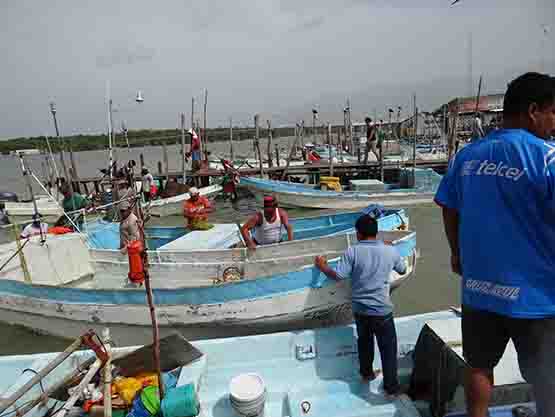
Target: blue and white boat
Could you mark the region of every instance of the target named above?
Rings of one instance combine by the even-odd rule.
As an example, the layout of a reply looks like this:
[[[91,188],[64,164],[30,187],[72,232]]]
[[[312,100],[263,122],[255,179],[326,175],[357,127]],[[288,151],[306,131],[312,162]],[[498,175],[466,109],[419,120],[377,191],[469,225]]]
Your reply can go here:
[[[337,282],[328,280],[311,265],[298,271],[270,275],[241,273],[257,261],[223,260],[215,258],[214,262],[222,271],[220,275],[201,275],[202,266],[193,265],[189,271],[176,267],[173,278],[159,274],[159,269],[152,267],[150,271],[154,297],[163,334],[178,329],[186,335],[192,329],[194,334],[225,334],[250,333],[272,329],[305,326],[307,320],[326,321],[338,316],[349,315],[350,281]],[[38,280],[0,278],[0,320],[61,336],[77,336],[90,327],[98,331],[103,327],[110,326],[119,344],[142,342],[150,333],[150,317],[143,288],[124,288],[126,269],[125,275],[117,276],[95,274],[68,282],[60,281],[46,282],[43,275],[36,274]],[[413,274],[416,257],[416,233],[408,231],[382,232],[380,237],[396,247],[405,260],[407,271],[403,276],[392,272],[391,287],[397,287]],[[326,250],[316,247],[313,252],[276,259],[275,263],[286,263],[312,265],[315,255],[327,254],[330,260],[336,258],[342,251],[357,240],[350,233],[333,236],[337,246]],[[65,253],[63,259],[53,259],[55,265],[70,261]],[[54,251],[53,256],[62,251]]]
[[[303,218],[291,219],[294,232],[294,240],[271,245],[259,246],[254,252],[243,247],[237,224],[219,224],[209,231],[188,232],[186,228],[172,227],[146,228],[149,262],[152,273],[162,286],[171,288],[177,286],[210,286],[215,281],[225,280],[225,276],[231,271],[245,278],[273,275],[290,272],[311,264],[315,254],[327,254],[335,256],[347,248],[350,243],[355,240],[353,229],[356,221],[363,212],[350,212]],[[109,223],[97,223],[87,230],[89,250],[98,285],[103,288],[121,288],[128,271],[128,256],[119,250],[119,233],[117,224]],[[387,231],[408,228],[409,219],[403,209],[383,209],[378,220],[379,231]],[[285,229],[282,236],[286,239]]]
[[[428,203],[432,201],[441,180],[441,176],[432,170],[426,170],[416,169],[414,174],[415,184],[413,188],[402,188],[399,184],[393,185],[384,184],[384,192],[367,193],[350,191],[339,192],[328,190],[321,190],[312,185],[308,185],[250,177],[241,177],[240,185],[252,192],[259,201],[265,195],[272,195],[276,197],[280,205],[285,207],[347,210],[361,209],[371,204],[378,204],[390,207],[399,207],[418,204]],[[412,175],[412,170],[404,172],[407,175]]]
[[[459,375],[466,365],[453,347],[452,338],[460,327],[460,318],[454,311],[440,311],[395,319],[398,337],[399,377],[402,386],[411,396],[403,394],[393,399],[384,396],[382,374],[369,384],[365,384],[360,380],[357,350],[356,331],[353,326],[346,326],[222,339],[196,341],[191,344],[203,354],[197,360],[174,369],[176,360],[162,357],[162,370],[177,375],[177,387],[193,383],[200,407],[200,415],[207,417],[233,417],[237,415],[229,398],[237,376],[254,373],[258,382],[255,390],[263,401],[263,415],[277,417],[429,417],[436,416],[463,417],[465,407]],[[492,407],[489,414],[493,417],[510,417],[511,404],[529,401],[530,389],[519,374],[513,350],[508,349],[497,368]],[[29,381],[35,375],[27,369],[39,371],[56,357],[56,352],[41,354],[0,357],[0,398],[6,399]],[[91,351],[77,351],[45,378],[42,387],[36,386],[5,412],[14,411],[61,381],[77,367],[94,357]],[[43,417],[50,408],[63,406],[50,398],[32,410],[28,417]],[[113,348],[116,358],[135,351],[138,347]],[[423,351],[427,354],[427,369],[422,370],[420,357]],[[376,355],[374,366],[376,371],[381,369],[380,356]],[[434,349],[426,351],[426,347],[434,345]]]

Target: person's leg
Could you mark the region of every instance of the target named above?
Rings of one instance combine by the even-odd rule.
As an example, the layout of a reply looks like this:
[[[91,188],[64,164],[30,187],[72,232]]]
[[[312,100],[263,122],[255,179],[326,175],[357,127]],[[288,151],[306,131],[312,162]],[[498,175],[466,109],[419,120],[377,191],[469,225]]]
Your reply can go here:
[[[473,309],[463,305],[461,322],[463,342],[463,355],[469,367],[465,369],[464,384],[468,417],[486,417],[488,413],[488,408],[493,386],[493,369],[501,358],[509,339],[509,335],[505,325],[505,321],[502,316],[489,312]]]
[[[387,394],[395,395],[399,392],[400,386],[398,376],[397,338],[393,315],[390,314],[383,317],[374,317],[372,326],[376,336],[382,363],[382,369],[384,381],[384,389]]]
[[[373,334],[371,333],[368,321],[368,317],[360,314],[355,313],[354,316],[356,325],[357,333],[358,354],[359,358],[360,373],[363,379],[370,380],[374,379],[375,375],[373,370],[374,346]]]
[[[526,320],[512,318],[510,324],[511,336],[518,354],[519,365],[523,376],[532,386],[536,403],[537,416],[542,417],[555,417],[555,359],[555,318]]]

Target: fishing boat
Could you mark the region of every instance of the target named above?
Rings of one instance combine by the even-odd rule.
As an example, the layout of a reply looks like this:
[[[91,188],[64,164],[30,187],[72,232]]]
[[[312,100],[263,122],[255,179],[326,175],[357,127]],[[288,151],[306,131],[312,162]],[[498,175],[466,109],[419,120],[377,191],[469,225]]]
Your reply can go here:
[[[243,409],[237,400],[237,381],[249,381],[251,399],[261,406],[253,416],[312,417],[429,417],[437,416],[466,417],[461,375],[468,365],[460,355],[460,347],[452,347],[456,343],[460,344],[460,316],[452,310],[395,318],[398,343],[399,380],[406,393],[392,398],[384,395],[382,373],[369,383],[364,384],[359,376],[356,331],[352,325],[308,330],[187,342],[177,335],[161,340],[161,370],[165,375],[172,374],[173,383],[166,378],[166,386],[183,387],[192,384],[201,417],[233,417]],[[489,415],[493,417],[512,417],[512,409],[519,404],[533,407],[530,389],[519,373],[514,349],[510,345],[495,370],[495,383]],[[0,371],[3,376],[0,386],[0,398],[7,399],[27,384],[36,374],[31,371],[40,372],[61,354],[54,353],[0,357]],[[38,384],[4,412],[9,415],[29,403],[44,391],[48,392],[57,386],[68,389],[62,382],[78,368],[84,374],[96,358],[91,350],[81,350],[73,353],[49,374],[42,385]],[[152,346],[112,348],[115,366],[127,376],[141,364],[147,371],[152,369]],[[29,412],[28,417],[43,417],[50,409],[58,409],[65,404],[50,396]],[[381,370],[380,356],[376,355],[373,369]],[[428,362],[423,365],[423,354]]]
[[[153,274],[160,279],[160,283],[167,286],[184,285],[184,275],[188,276],[187,283],[191,285],[211,285],[215,281],[225,280],[230,271],[247,278],[291,272],[311,263],[314,255],[320,253],[330,253],[337,254],[345,250],[356,238],[353,230],[355,222],[360,216],[362,212],[352,212],[293,219],[290,220],[294,233],[294,241],[285,241],[287,237],[284,229],[283,234],[284,241],[276,244],[261,246],[254,251],[242,247],[242,239],[236,224],[217,224],[212,230],[188,232],[185,228],[171,227],[158,227],[146,229],[150,269]],[[121,287],[128,270],[128,257],[119,250],[119,233],[117,224],[98,222],[88,228],[88,243],[90,247],[90,254],[97,278],[103,287]],[[384,231],[408,228],[409,220],[403,209],[384,209],[378,219],[379,230]]]
[[[61,206],[53,199],[47,195],[36,195],[35,200],[37,205],[37,209],[40,214],[46,217],[53,217],[60,216],[63,212]],[[30,219],[34,212],[34,206],[32,201],[19,201],[17,202],[5,202],[6,212],[11,216],[24,216]]]
[[[145,209],[151,214],[160,217],[183,214],[183,203],[190,198],[190,193],[184,193],[176,196],[153,200],[144,205]],[[209,197],[217,194],[224,188],[217,184],[216,184],[205,187],[199,188],[199,194],[202,196]]]
[[[175,268],[182,272],[171,280],[159,275],[155,268],[151,268],[151,281],[163,334],[176,328],[188,335],[192,332],[208,337],[212,334],[266,332],[270,329],[304,326],[307,320],[325,321],[348,314],[350,292],[349,281],[338,282],[329,280],[312,266],[315,255],[327,255],[330,260],[336,259],[345,248],[356,240],[346,233],[336,236],[343,240],[339,250],[315,248],[301,256],[295,255],[274,259],[274,263],[291,263],[309,265],[302,269],[281,274],[252,276],[242,273],[242,268],[248,270],[248,263],[239,258],[228,260],[214,258],[213,264],[226,265],[220,276],[202,276],[199,272],[204,266],[192,262],[190,270]],[[117,343],[141,343],[141,337],[149,334],[150,317],[145,305],[145,289],[125,286],[125,276],[86,275],[84,270],[72,280],[63,279],[63,268],[91,268],[79,258],[86,257],[88,252],[77,248],[72,236],[49,240],[48,247],[41,249],[50,255],[37,261],[30,257],[27,262],[30,274],[3,276],[0,280],[0,320],[60,336],[77,336],[90,327],[98,331],[108,325],[117,335]],[[397,248],[408,266],[405,275],[391,274],[391,287],[397,287],[413,275],[416,258],[416,233],[408,231],[384,231],[380,237]],[[33,242],[32,250],[41,250],[37,242]]]
[[[272,195],[276,197],[280,205],[285,207],[302,208],[349,210],[364,208],[372,203],[392,207],[420,204],[431,202],[441,179],[440,175],[431,170],[416,169],[414,175],[414,187],[408,188],[403,188],[398,184],[391,185],[380,183],[383,191],[368,193],[349,191],[342,192],[318,189],[315,185],[308,185],[250,177],[241,177],[240,186],[245,187],[254,194],[257,199],[261,201],[265,195]],[[412,175],[412,170],[405,172],[406,177]]]

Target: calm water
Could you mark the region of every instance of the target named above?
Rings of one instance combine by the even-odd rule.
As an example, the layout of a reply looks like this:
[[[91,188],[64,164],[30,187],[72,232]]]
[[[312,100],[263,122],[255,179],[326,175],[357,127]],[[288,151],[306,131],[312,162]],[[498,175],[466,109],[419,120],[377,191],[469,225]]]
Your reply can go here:
[[[430,205],[407,209],[413,229],[417,231],[417,241],[421,256],[417,264],[416,275],[395,292],[393,297],[397,315],[408,315],[443,309],[459,304],[459,280],[450,271],[448,244],[444,236],[440,210],[434,205]],[[0,324],[0,355],[30,353],[63,350],[68,344],[68,340],[54,337],[39,335],[22,328]],[[243,219],[258,207],[252,198],[244,198],[234,205],[227,201],[217,201],[217,210],[213,217],[214,222],[233,222]],[[14,158],[0,157],[0,190],[14,190],[21,193],[24,185],[19,175],[17,162]],[[97,167],[103,167],[106,153],[101,150],[76,154],[82,176],[95,175]],[[158,147],[131,150],[138,161],[138,154],[143,152],[148,161],[161,159],[161,153]],[[158,224],[171,225],[179,225],[183,222],[182,218],[175,216],[157,220]],[[177,154],[179,148],[175,147],[169,153],[172,158],[169,169],[178,169]],[[40,157],[34,157],[29,159],[38,176],[40,176]],[[316,211],[290,211],[290,215],[296,217],[316,214]],[[228,145],[220,144],[220,152],[227,152]],[[243,142],[241,148],[248,155],[247,143]]]

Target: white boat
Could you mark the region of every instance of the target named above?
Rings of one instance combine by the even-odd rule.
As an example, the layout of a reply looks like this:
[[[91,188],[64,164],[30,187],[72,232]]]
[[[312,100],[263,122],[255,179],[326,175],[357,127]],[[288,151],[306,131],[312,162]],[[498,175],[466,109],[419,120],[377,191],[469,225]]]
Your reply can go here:
[[[151,270],[151,280],[162,332],[166,334],[177,328],[185,334],[219,335],[265,331],[305,325],[307,320],[324,321],[348,314],[350,291],[349,281],[336,282],[328,279],[311,266],[297,271],[274,275],[253,277],[232,273],[220,278],[198,279],[196,273],[202,269],[202,265],[192,263],[194,270],[180,274],[178,279],[168,282],[165,277],[158,276],[156,270]],[[107,325],[111,328],[118,344],[144,341],[143,336],[150,334],[150,316],[145,304],[144,288],[123,288],[124,276],[114,277],[108,283],[96,277],[85,259],[89,252],[76,247],[78,236],[62,236],[48,242],[47,248],[36,241],[29,242],[30,251],[42,251],[50,255],[27,259],[29,274],[21,276],[5,274],[0,280],[0,320],[56,335],[68,337],[77,336],[90,327],[98,331]],[[414,231],[385,232],[384,238],[397,248],[407,264],[406,275],[391,274],[391,286],[397,287],[412,275],[416,261],[416,240]],[[330,259],[355,241],[344,233],[341,251],[326,250]],[[314,255],[326,253],[317,247],[311,254],[304,254],[303,265],[313,265]],[[230,266],[239,271],[246,263],[237,258]],[[64,279],[72,268],[76,270],[73,280]],[[288,262],[296,260],[283,257],[275,262]],[[214,262],[224,265],[225,261],[215,258]],[[87,278],[88,267],[91,273]]]
[[[395,318],[398,344],[398,376],[402,388],[407,389],[412,398],[405,394],[392,398],[384,396],[382,374],[368,384],[362,382],[359,373],[356,329],[351,325],[309,330],[193,341],[192,346],[177,335],[161,341],[161,371],[175,375],[174,382],[166,386],[168,392],[175,386],[193,385],[200,407],[200,417],[237,417],[229,395],[233,388],[232,380],[240,375],[254,374],[258,383],[250,386],[255,398],[263,398],[261,415],[287,417],[427,417],[435,416],[466,417],[461,375],[467,366],[461,354],[460,316],[451,310]],[[519,373],[514,347],[510,345],[495,370],[495,383],[492,400],[497,407],[492,407],[488,414],[493,417],[512,417],[511,409],[514,405],[531,400],[531,390]],[[58,352],[0,357],[0,371],[3,376],[0,386],[0,398],[7,399],[31,380],[36,375],[28,369],[39,372],[57,357]],[[50,388],[62,381],[78,367],[86,371],[96,357],[91,350],[76,351],[50,373],[41,386],[37,385],[4,412],[10,415]],[[144,370],[152,371],[152,347],[112,347],[116,367],[131,377],[139,357]],[[30,411],[29,417],[44,417],[49,410],[61,408],[63,404],[50,397]],[[374,370],[382,370],[380,355],[376,354]],[[112,336],[118,336],[112,329]]]
[[[46,195],[37,195],[35,198],[38,211],[41,215],[53,217],[62,215],[63,211],[59,204],[50,197]],[[24,202],[5,202],[6,211],[9,216],[23,216],[29,218],[34,214],[34,206],[32,201],[26,201]]]
[[[144,207],[152,214],[162,217],[182,214],[183,210],[183,203],[190,198],[190,193],[184,193],[173,197],[171,197],[153,200],[148,203],[144,204]],[[220,192],[223,189],[220,185],[216,184],[205,187],[199,188],[199,193],[201,196],[210,197]]]
[[[425,184],[418,184],[418,175],[416,175],[417,186],[413,188],[389,188],[382,192],[367,193],[348,191],[338,192],[334,191],[317,189],[315,186],[249,177],[241,177],[240,186],[246,187],[260,202],[266,194],[275,196],[281,206],[296,208],[308,208],[350,210],[366,207],[370,204],[378,204],[390,207],[399,207],[418,204],[430,203],[433,199],[441,178],[438,174],[433,173]]]

